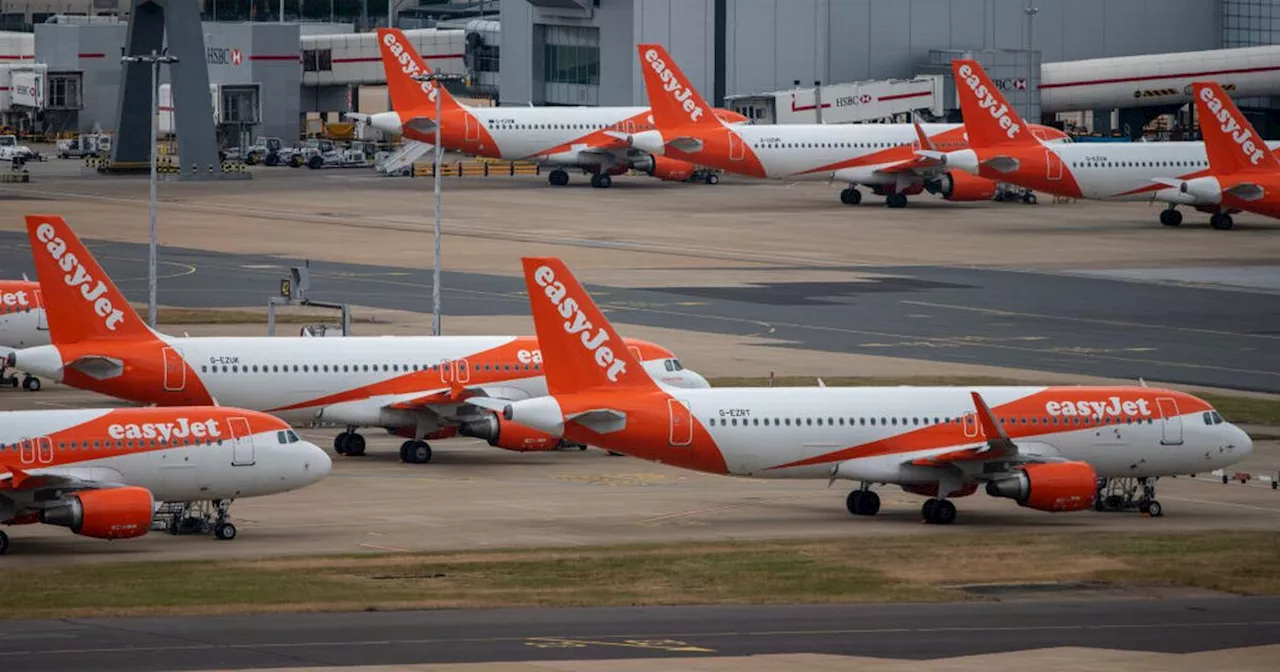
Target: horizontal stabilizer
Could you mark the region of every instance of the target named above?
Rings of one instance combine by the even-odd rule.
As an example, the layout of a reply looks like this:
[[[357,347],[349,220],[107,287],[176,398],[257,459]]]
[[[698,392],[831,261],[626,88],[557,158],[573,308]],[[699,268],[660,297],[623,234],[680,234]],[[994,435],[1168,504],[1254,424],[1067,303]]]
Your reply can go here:
[[[1020,163],[1016,158],[1004,155],[1000,155],[986,160],[983,164],[998,172],[1007,173],[1011,173],[1018,170]]]
[[[416,116],[405,120],[402,127],[419,133],[432,133],[437,129],[437,124],[434,118],[421,116]]]
[[[104,356],[91,355],[79,357],[65,366],[65,368],[73,369],[97,380],[104,380],[121,376],[123,372],[123,364],[121,360],[115,358]]]

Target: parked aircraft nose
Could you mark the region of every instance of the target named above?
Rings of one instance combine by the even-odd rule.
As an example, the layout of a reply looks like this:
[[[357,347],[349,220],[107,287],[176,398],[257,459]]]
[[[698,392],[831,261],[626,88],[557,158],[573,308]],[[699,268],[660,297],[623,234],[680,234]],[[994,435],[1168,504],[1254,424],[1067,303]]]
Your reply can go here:
[[[1235,447],[1235,454],[1241,458],[1250,455],[1253,451],[1253,445],[1252,440],[1246,432],[1235,425],[1231,425],[1231,429],[1235,435],[1232,438],[1232,443]]]
[[[685,369],[681,372],[685,377],[685,382],[682,386],[688,389],[703,389],[711,387],[708,381],[700,374],[690,369]]]
[[[332,469],[332,461],[328,454],[318,446],[309,442],[303,442],[303,449],[305,453],[304,470],[307,475],[308,484],[317,482],[328,476]]]

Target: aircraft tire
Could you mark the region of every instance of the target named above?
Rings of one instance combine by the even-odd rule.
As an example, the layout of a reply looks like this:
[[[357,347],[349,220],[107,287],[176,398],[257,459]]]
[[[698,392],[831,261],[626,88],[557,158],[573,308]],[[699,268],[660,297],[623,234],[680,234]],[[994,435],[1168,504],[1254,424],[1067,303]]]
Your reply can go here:
[[[351,456],[364,456],[366,445],[365,438],[361,435],[357,433],[350,433],[346,443],[346,455]]]
[[[1233,219],[1229,214],[1222,213],[1211,216],[1210,223],[1213,228],[1219,230],[1231,230],[1234,224]]]
[[[904,208],[907,206],[908,202],[906,195],[899,193],[894,193],[887,196],[886,201],[887,208]]]
[[[1175,227],[1180,225],[1182,222],[1182,213],[1176,210],[1170,209],[1164,209],[1159,216],[1160,223],[1165,226]]]
[[[860,191],[852,187],[849,187],[842,190],[840,194],[840,199],[843,204],[848,205],[857,205],[861,202],[862,196]]]
[[[234,525],[230,523],[222,523],[215,526],[213,532],[215,539],[222,541],[230,541],[236,539],[237,531]]]
[[[10,547],[10,540],[7,534],[0,530],[0,556],[7,554]]]
[[[553,186],[566,186],[569,182],[569,176],[567,172],[561,169],[555,169],[548,174],[548,182]]]

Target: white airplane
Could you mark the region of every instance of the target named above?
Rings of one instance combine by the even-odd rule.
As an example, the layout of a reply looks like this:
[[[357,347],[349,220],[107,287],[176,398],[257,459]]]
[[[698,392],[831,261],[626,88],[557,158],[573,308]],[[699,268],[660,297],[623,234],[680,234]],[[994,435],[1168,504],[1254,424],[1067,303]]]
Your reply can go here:
[[[45,310],[37,282],[25,280],[0,280],[0,383],[9,383],[16,387],[20,380],[17,376],[6,375],[6,367],[3,360],[12,350],[50,343]],[[38,378],[26,374],[20,382],[25,389],[36,392],[41,384]]]
[[[332,462],[323,450],[303,440],[284,422],[266,414],[234,408],[202,406],[198,407],[16,411],[0,413],[0,524],[13,525],[43,523],[68,527],[76,534],[105,540],[143,536],[151,529],[157,503],[214,502],[211,511],[181,505],[165,522],[184,528],[208,528],[218,540],[235,539],[237,528],[228,520],[231,500],[287,492],[315,483],[329,474]],[[9,551],[9,536],[0,531],[0,556]]]
[[[1252,451],[1251,439],[1200,398],[1174,390],[1128,386],[763,388],[663,389],[646,376],[626,348],[613,347],[621,338],[560,259],[526,257],[523,267],[537,333],[543,348],[549,396],[512,402],[478,398],[471,402],[503,413],[504,419],[613,451],[704,472],[764,478],[844,479],[861,482],[846,500],[851,514],[875,515],[881,504],[872,484],[894,484],[927,498],[921,510],[925,522],[947,524],[957,517],[952,498],[970,495],[982,484],[989,495],[1014,499],[1019,505],[1045,511],[1071,511],[1094,507],[1101,479],[1125,479],[1129,498],[1146,514],[1161,515],[1152,479],[1160,476],[1206,472],[1238,462]]]
[[[976,61],[963,59],[952,62],[959,98],[969,135],[969,148],[923,148],[916,153],[924,160],[939,161],[946,166],[975,175],[1065,197],[1113,200],[1156,200],[1170,204],[1160,213],[1160,223],[1177,227],[1183,219],[1176,207],[1183,204],[1214,215],[1210,221],[1215,229],[1231,229],[1230,211],[1216,194],[1200,194],[1182,189],[1182,184],[1212,174],[1203,142],[1105,143],[1045,144],[1033,134],[1024,133],[1025,123]],[[1274,152],[1280,142],[1266,142],[1267,148]]]
[[[173,337],[149,330],[61,216],[28,215],[27,226],[46,307],[52,344],[11,352],[8,364],[54,381],[140,403],[170,405],[226,404],[267,412],[292,422],[319,421],[348,426],[333,444],[339,454],[362,455],[366,446],[358,427],[381,427],[406,438],[399,454],[405,462],[426,463],[433,455],[427,439],[442,439],[459,433],[487,440],[496,447],[522,452],[555,449],[561,441],[460,404],[456,396],[459,386],[497,398],[520,399],[546,394],[540,350],[533,337],[487,336],[306,338],[248,337]],[[645,341],[633,340],[627,343],[645,363],[645,369],[665,386],[706,387],[705,378],[682,366],[669,350]]]
[[[870,186],[875,194],[885,196],[888,207],[906,207],[908,196],[928,190],[952,201],[991,201],[997,183],[965,174],[950,174],[936,162],[921,159],[913,153],[925,143],[948,149],[967,147],[962,124],[837,124],[729,125],[705,112],[709,107],[661,44],[639,44],[640,65],[657,129],[628,133],[613,133],[630,145],[650,153],[753,177],[846,182],[850,185],[840,193],[841,202],[851,206],[862,202],[858,185]],[[1038,125],[1032,132],[1049,141],[1065,141],[1067,136],[1057,129]]]
[[[688,162],[648,154],[633,149],[609,131],[631,133],[653,127],[648,107],[472,107],[461,104],[442,86],[413,80],[412,76],[432,72],[399,29],[378,29],[378,38],[394,111],[369,115],[347,115],[364,120],[375,128],[427,144],[435,142],[437,91],[440,97],[444,148],[473,155],[510,160],[532,159],[556,168],[547,176],[551,185],[562,186],[570,182],[565,167],[579,168],[592,175],[591,186],[603,188],[611,186],[611,177],[635,169],[666,181],[687,181],[698,167]],[[744,115],[718,108],[713,114],[733,124],[748,121]]]

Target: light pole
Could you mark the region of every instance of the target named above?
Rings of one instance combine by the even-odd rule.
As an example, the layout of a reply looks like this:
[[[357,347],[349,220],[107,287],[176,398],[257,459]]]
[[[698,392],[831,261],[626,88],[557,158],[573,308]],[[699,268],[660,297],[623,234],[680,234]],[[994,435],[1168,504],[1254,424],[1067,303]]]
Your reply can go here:
[[[151,65],[151,115],[149,201],[150,207],[150,218],[148,274],[148,323],[154,330],[157,320],[157,153],[159,106],[158,95],[158,73],[161,64],[171,64],[178,61],[177,57],[168,55],[167,51],[159,52],[153,49],[149,55],[122,56],[122,63],[147,63]]]
[[[442,97],[439,92],[433,90],[436,107],[436,126],[434,135],[434,253],[432,298],[433,326],[433,335],[441,336],[441,203],[442,129]],[[462,79],[460,75],[444,74],[437,68],[435,72],[414,74],[411,79],[421,82],[430,82],[433,89],[440,87],[443,81]]]
[[[1032,50],[1033,40],[1033,20],[1036,13],[1038,13],[1038,8],[1031,6],[1032,0],[1027,0],[1027,5],[1024,10],[1027,17],[1026,40],[1025,39],[1028,62],[1025,103],[1026,104],[1025,115],[1030,118],[1031,108],[1032,93],[1031,91],[1033,78],[1032,73],[1034,66]],[[1032,122],[1039,123],[1039,119],[1032,119]]]

